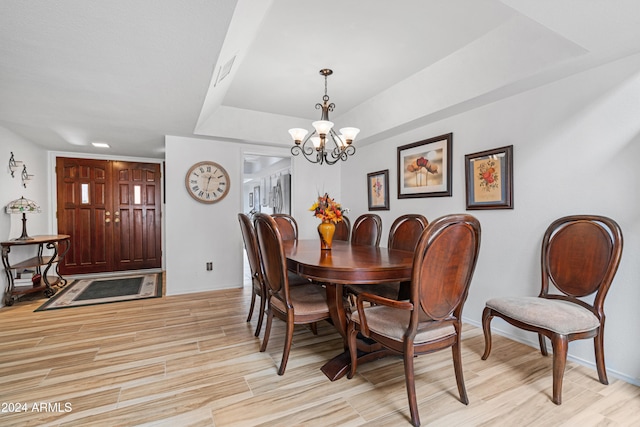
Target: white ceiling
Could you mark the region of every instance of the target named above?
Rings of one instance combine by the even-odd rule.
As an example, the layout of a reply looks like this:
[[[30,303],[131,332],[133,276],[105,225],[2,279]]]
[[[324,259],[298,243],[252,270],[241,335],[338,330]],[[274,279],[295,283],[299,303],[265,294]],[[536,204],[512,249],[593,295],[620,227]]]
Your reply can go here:
[[[107,152],[116,156],[163,157],[164,135],[194,136],[271,145],[289,145],[289,127],[307,127],[320,116],[314,107],[324,93],[324,81],[317,71],[331,67],[335,72],[328,80],[328,94],[337,107],[330,118],[339,126],[355,126],[363,129],[355,144],[368,144],[428,123],[640,51],[640,0],[405,0],[393,3],[387,0],[326,0],[321,3],[308,0],[1,0],[0,5],[0,126],[50,150],[91,153],[105,153],[88,145],[93,141],[105,141],[113,147]]]

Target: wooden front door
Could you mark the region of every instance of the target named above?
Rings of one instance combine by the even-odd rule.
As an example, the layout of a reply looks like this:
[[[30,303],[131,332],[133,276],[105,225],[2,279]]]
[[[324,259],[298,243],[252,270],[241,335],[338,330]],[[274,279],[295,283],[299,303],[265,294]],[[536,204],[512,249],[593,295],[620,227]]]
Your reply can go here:
[[[71,235],[71,247],[59,268],[62,274],[78,274],[156,268],[161,268],[161,229],[160,164],[69,158],[56,158],[57,187],[57,211],[58,233]]]

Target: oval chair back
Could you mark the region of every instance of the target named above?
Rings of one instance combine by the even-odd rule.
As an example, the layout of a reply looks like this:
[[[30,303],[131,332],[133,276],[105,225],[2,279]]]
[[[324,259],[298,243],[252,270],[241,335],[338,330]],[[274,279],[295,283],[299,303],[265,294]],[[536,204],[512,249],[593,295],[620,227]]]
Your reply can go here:
[[[334,235],[333,240],[347,241],[348,242],[350,238],[351,229],[350,225],[350,221],[348,217],[342,216],[343,220],[337,223],[336,222],[336,227]]]
[[[291,215],[285,214],[273,214],[272,216],[278,225],[280,231],[281,237],[283,241],[288,241],[292,240],[297,241],[298,237],[298,226],[296,221]]]
[[[356,245],[379,246],[382,230],[382,219],[376,214],[363,214],[356,219],[353,226],[351,237],[351,243]]]
[[[387,248],[404,250],[413,252],[415,249],[422,233],[428,225],[428,221],[427,218],[419,214],[406,214],[397,218],[392,225],[389,234],[388,243]]]

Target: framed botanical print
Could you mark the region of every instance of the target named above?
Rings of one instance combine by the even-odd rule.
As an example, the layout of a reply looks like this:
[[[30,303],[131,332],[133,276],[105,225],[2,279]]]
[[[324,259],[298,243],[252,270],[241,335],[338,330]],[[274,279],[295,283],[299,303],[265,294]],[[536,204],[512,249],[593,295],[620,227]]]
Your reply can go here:
[[[513,145],[465,155],[466,204],[466,210],[495,209],[513,209]]]
[[[397,148],[398,178],[398,198],[436,197],[452,195],[452,133],[449,133],[406,145]]]
[[[367,174],[368,198],[368,208],[370,211],[377,210],[390,210],[389,195],[389,169],[381,171],[375,172]]]
[[[254,203],[253,198],[253,193],[249,193],[249,207],[253,207]]]

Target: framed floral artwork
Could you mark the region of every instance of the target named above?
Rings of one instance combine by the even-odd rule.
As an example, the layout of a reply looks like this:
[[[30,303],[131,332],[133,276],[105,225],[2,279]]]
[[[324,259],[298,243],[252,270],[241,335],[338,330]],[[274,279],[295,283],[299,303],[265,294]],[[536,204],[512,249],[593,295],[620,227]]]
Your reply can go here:
[[[465,156],[466,204],[466,210],[495,209],[513,209],[513,145],[466,155]]]
[[[253,193],[249,193],[249,207],[253,207],[254,204],[253,199]]]
[[[368,198],[368,208],[370,211],[377,210],[390,210],[389,195],[389,169],[367,174]]]
[[[446,134],[398,147],[397,151],[398,173],[398,198],[435,197],[452,196],[452,133]]]

